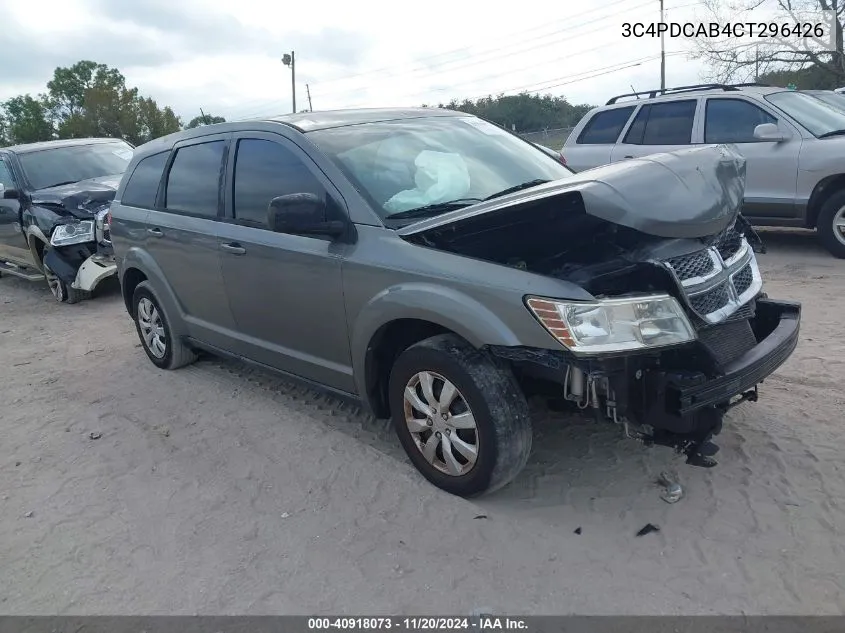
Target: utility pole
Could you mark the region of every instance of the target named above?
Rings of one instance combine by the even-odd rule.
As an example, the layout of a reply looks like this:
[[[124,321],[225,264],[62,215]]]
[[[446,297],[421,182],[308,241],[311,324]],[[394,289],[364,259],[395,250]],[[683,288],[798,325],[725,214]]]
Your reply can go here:
[[[293,50],[289,54],[285,54],[282,58],[283,64],[290,67],[291,71],[292,100],[292,110],[295,115],[296,111],[296,94],[295,71],[295,54]]]
[[[755,47],[755,75],[754,82],[759,84],[759,43]]]
[[[661,39],[660,43],[661,47],[661,90],[665,90],[665,36],[661,27]],[[660,22],[662,27],[664,20],[664,0],[660,0]]]
[[[208,117],[204,112],[202,108],[200,108],[202,118],[205,125],[208,125]]]
[[[313,112],[313,108],[311,100],[310,89],[310,88],[309,84],[306,84],[306,88],[308,101],[309,105],[309,112]]]

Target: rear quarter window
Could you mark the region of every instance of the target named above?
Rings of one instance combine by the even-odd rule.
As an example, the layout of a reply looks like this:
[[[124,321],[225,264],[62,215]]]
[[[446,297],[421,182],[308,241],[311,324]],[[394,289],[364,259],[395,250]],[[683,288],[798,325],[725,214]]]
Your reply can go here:
[[[577,144],[614,144],[634,110],[634,106],[607,110],[598,112],[589,120],[577,139]]]
[[[169,150],[161,153],[149,156],[138,162],[127,183],[122,195],[121,204],[135,207],[148,208],[154,207],[159,186],[169,153]]]

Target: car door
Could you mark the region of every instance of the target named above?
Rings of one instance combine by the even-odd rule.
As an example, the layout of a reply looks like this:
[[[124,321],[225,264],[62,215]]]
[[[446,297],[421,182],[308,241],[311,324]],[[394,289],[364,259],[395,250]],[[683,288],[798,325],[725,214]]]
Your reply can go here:
[[[225,348],[230,340],[234,324],[222,278],[217,238],[223,207],[221,192],[229,140],[229,134],[217,134],[187,140],[175,145],[169,157],[156,205],[147,216],[147,249],[160,268],[166,282],[173,292],[184,314],[191,336],[209,344]]]
[[[751,218],[791,218],[797,215],[796,199],[799,155],[803,140],[799,132],[790,125],[759,105],[741,97],[707,97],[704,120],[704,143],[732,143],[746,159],[746,177],[744,214]],[[762,141],[754,138],[754,127],[766,123],[774,123],[790,137],[783,141]]]
[[[16,254],[15,250],[11,251],[8,247],[22,250],[26,248],[26,242],[21,232],[19,219],[20,213],[20,202],[15,199],[4,199],[2,191],[8,190],[18,190],[18,186],[14,177],[8,155],[0,155],[0,204],[0,246],[4,247],[7,254]]]
[[[612,154],[612,162],[682,149],[693,144],[693,131],[699,100],[694,98],[690,99],[676,100],[642,105],[624,134],[621,142],[614,147]]]
[[[286,234],[271,231],[267,222],[269,202],[275,197],[297,193],[313,193],[326,200],[335,213],[346,215],[340,194],[308,156],[291,140],[279,134],[246,132],[235,135],[227,177],[227,218],[220,228],[219,242],[222,270],[232,312],[237,324],[240,350],[244,356],[278,369],[347,392],[354,392],[342,281],[342,261],[346,246],[326,237]]]
[[[603,165],[611,162],[612,150],[635,108],[636,107],[632,105],[599,111],[592,115],[580,132],[567,139],[562,151],[566,158],[567,166],[577,172]]]

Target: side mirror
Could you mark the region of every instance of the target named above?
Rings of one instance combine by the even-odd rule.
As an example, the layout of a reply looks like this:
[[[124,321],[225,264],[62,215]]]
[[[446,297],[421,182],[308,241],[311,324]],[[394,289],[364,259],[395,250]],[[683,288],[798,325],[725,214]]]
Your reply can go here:
[[[780,142],[787,140],[790,136],[773,123],[765,123],[755,126],[753,134],[754,138],[759,141]]]
[[[0,187],[0,191],[2,191],[3,199],[11,199],[15,200],[19,199],[19,191],[15,189],[4,189],[2,184]]]
[[[268,225],[273,231],[282,233],[308,235],[324,235],[335,237],[342,235],[346,229],[345,223],[337,220],[333,221],[327,219],[327,206],[324,200],[311,193],[297,193],[277,197],[271,200],[268,209]]]

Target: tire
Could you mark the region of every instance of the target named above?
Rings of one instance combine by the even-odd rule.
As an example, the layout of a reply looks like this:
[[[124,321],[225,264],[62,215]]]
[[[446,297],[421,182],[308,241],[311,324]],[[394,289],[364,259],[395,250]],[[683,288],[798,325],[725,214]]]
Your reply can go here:
[[[88,292],[72,288],[70,285],[60,279],[46,264],[42,258],[41,266],[49,289],[54,298],[60,303],[75,304],[87,299],[90,295]],[[43,259],[45,258],[51,247],[45,246],[42,252]]]
[[[399,356],[391,370],[388,391],[391,415],[396,433],[411,462],[429,482],[445,491],[463,497],[472,497],[501,488],[513,480],[526,464],[532,445],[532,429],[527,401],[510,369],[499,363],[487,353],[478,350],[456,336],[447,334],[429,338],[409,347]],[[431,415],[428,420],[417,409],[426,402],[424,391],[425,375],[432,376],[433,384],[429,400],[440,400],[447,380],[456,390],[454,399],[446,412],[447,420],[440,415]],[[417,395],[416,409],[406,397],[406,388],[410,385]],[[427,447],[432,440],[435,445],[432,462],[423,454],[423,446]],[[466,448],[474,446],[477,451],[473,464],[467,456]],[[474,421],[475,429],[463,428],[468,422],[467,411]],[[412,422],[406,421],[406,412],[412,416]]]
[[[845,234],[842,229],[837,227],[835,223],[841,221],[845,222],[845,189],[832,195],[822,206],[817,222],[817,228],[820,240],[824,247],[833,255],[838,258],[845,259]]]
[[[197,358],[195,353],[178,337],[174,337],[166,314],[162,308],[160,303],[152,291],[149,282],[139,283],[133,294],[132,303],[132,316],[143,349],[152,363],[161,369],[174,370],[194,362]],[[154,343],[157,339],[161,344]],[[155,334],[156,329],[160,334]]]

